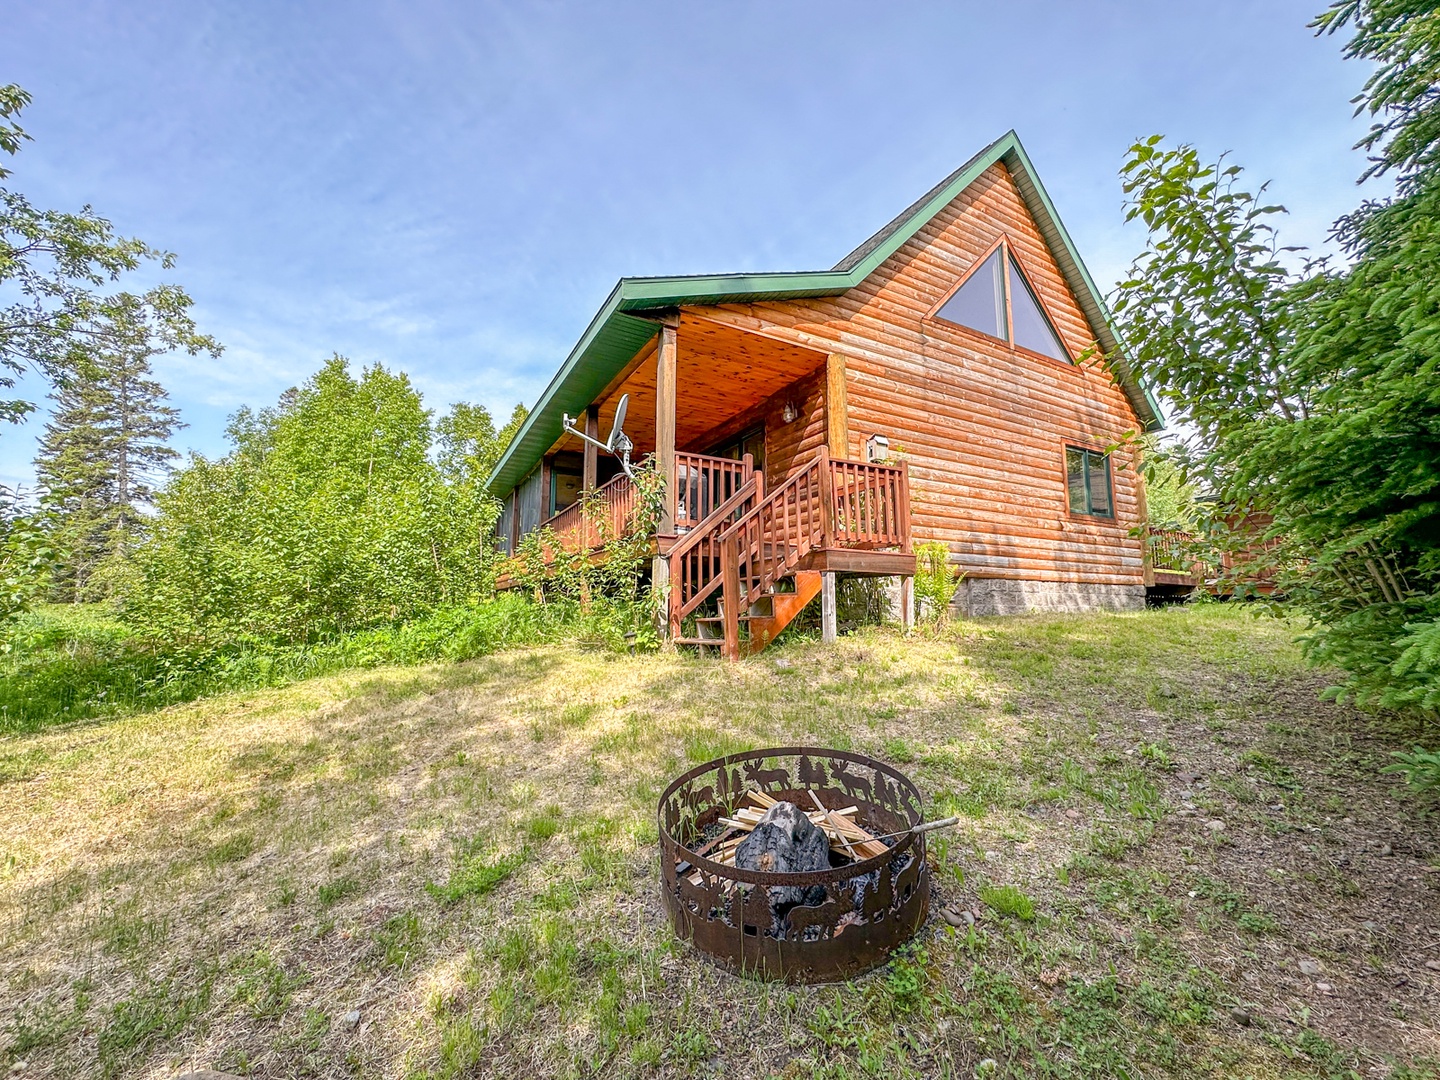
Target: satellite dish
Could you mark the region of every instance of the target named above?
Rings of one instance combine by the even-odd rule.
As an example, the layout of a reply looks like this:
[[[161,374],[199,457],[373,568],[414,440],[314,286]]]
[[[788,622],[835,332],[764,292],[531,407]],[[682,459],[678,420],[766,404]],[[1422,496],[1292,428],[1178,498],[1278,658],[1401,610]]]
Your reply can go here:
[[[603,444],[576,427],[575,418],[571,418],[567,413],[562,414],[562,425],[564,429],[583,441],[619,458],[622,469],[629,478],[634,479],[630,461],[630,452],[633,448],[633,444],[622,428],[628,410],[628,393],[619,399],[609,439]]]
[[[628,442],[623,430],[623,426],[628,407],[628,394],[622,396],[617,406],[611,432],[606,444],[612,449],[617,446],[622,439]]]

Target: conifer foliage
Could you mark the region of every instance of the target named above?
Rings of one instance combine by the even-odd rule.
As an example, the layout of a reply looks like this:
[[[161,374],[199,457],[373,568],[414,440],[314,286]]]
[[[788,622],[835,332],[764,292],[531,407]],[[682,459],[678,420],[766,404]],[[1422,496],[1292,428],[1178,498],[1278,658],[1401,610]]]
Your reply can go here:
[[[32,98],[21,86],[0,84],[0,395],[0,424],[18,422],[37,408],[34,402],[12,394],[22,376],[33,374],[55,386],[89,363],[104,365],[121,339],[134,348],[220,353],[221,345],[199,332],[191,314],[192,298],[175,284],[157,284],[136,292],[112,288],[145,265],[170,270],[176,256],[120,233],[89,206],[71,212],[42,209],[4,182],[12,175],[5,163],[31,139],[18,120]],[[9,627],[43,594],[56,538],[24,493],[0,485],[0,650]]]
[[[1181,461],[1215,496],[1203,527],[1235,555],[1236,588],[1245,586],[1257,537],[1243,523],[1253,510],[1274,517],[1264,560],[1291,603],[1314,624],[1304,640],[1312,660],[1344,668],[1349,678],[1335,693],[1370,704],[1440,714],[1440,293],[1440,16],[1431,0],[1340,0],[1314,23],[1321,32],[1353,31],[1347,54],[1379,65],[1356,101],[1378,120],[1361,145],[1372,152],[1370,175],[1397,175],[1395,198],[1365,204],[1334,226],[1347,261],[1303,261],[1279,243],[1276,225],[1283,208],[1244,188],[1239,166],[1203,161],[1193,146],[1167,146],[1159,135],[1133,146],[1122,170],[1130,217],[1145,222],[1150,239],[1114,303],[1138,366],[1198,434]]]
[[[180,423],[178,410],[166,404],[168,394],[152,376],[149,349],[117,342],[117,347],[95,356],[76,356],[50,396],[54,406],[34,464],[55,523],[52,533],[55,556],[52,578],[52,598],[65,603],[106,597],[129,552],[142,537],[155,485],[178,454],[167,442]]]

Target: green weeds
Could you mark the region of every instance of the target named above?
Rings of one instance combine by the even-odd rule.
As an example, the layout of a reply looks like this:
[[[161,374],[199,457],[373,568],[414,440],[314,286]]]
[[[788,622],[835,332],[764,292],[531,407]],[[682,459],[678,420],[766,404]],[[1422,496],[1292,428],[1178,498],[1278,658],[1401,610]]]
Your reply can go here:
[[[204,969],[170,977],[141,987],[112,1007],[97,1037],[97,1052],[102,1074],[108,1078],[125,1070],[129,1063],[153,1046],[176,1036],[198,1021],[209,1007],[215,978],[214,973]]]
[[[483,896],[492,891],[514,873],[526,860],[528,853],[525,849],[489,858],[487,847],[483,843],[469,842],[461,845],[448,881],[443,884],[427,882],[424,890],[442,905],[452,905],[465,898]]]
[[[1012,885],[997,886],[986,884],[979,888],[979,899],[998,914],[1011,917],[1028,922],[1035,918],[1033,901],[1023,891]]]

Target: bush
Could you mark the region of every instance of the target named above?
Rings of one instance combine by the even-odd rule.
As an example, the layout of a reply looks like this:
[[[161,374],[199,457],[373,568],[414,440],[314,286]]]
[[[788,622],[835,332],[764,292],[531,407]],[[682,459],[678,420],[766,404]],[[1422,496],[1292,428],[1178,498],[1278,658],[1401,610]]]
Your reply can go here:
[[[295,644],[319,642],[362,629],[420,619],[442,608],[460,608],[491,592],[497,555],[490,532],[500,505],[482,486],[497,436],[484,410],[462,405],[439,423],[439,454],[433,452],[438,429],[406,376],[373,365],[355,377],[338,356],[299,389],[288,392],[274,408],[236,413],[227,430],[233,450],[219,460],[193,456],[158,495],[147,541],[138,547],[115,581],[127,621],[147,633],[164,632],[177,639],[220,644],[250,636]]]

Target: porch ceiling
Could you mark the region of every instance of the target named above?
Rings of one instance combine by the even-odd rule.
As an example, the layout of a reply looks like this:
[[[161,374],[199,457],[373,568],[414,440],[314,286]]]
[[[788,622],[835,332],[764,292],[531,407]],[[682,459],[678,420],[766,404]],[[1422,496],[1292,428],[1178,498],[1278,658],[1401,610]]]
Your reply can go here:
[[[695,444],[743,412],[763,402],[793,382],[825,363],[824,353],[710,321],[692,314],[683,314],[677,334],[677,403],[676,448],[702,451],[708,447]],[[642,361],[615,387],[611,388],[601,401],[599,430],[602,441],[609,433],[618,401],[624,393],[630,396],[625,430],[635,444],[635,458],[654,450],[656,397],[654,347],[641,351]],[[581,450],[580,441],[567,433],[552,446],[551,450]]]

